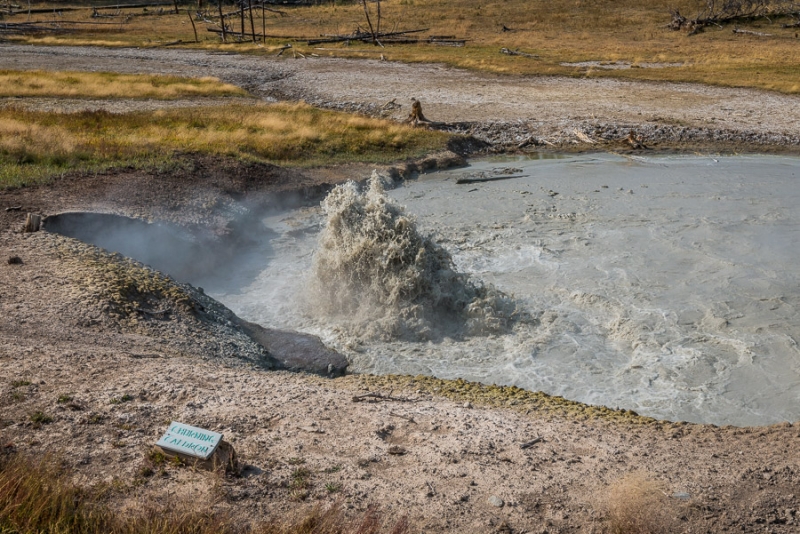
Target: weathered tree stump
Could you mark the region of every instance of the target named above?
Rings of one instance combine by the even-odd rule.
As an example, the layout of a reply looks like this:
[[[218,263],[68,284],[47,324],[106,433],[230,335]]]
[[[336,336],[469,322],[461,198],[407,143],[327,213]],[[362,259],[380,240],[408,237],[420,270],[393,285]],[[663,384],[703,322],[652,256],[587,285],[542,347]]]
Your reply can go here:
[[[25,224],[23,228],[23,233],[29,233],[36,232],[40,230],[42,217],[38,214],[28,213],[27,215]]]
[[[415,125],[421,122],[430,122],[423,116],[421,104],[416,98],[412,98],[412,103],[411,112],[407,120],[409,122]]]

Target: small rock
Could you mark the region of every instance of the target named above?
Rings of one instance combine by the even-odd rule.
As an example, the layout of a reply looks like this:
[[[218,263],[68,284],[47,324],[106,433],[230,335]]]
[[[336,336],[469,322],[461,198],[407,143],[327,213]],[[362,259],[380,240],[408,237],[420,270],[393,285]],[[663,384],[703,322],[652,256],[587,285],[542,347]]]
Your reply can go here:
[[[464,403],[463,407],[467,409],[471,409],[473,407],[471,403],[468,401]]]
[[[689,500],[691,496],[689,493],[685,492],[677,492],[672,495],[672,497],[681,500]]]
[[[499,508],[504,506],[505,503],[502,499],[495,495],[491,495],[488,499],[487,502],[491,505]]]
[[[407,450],[401,446],[393,445],[388,449],[388,453],[391,455],[405,455],[407,452]]]
[[[18,256],[13,256],[8,258],[7,263],[10,265],[18,265],[23,264],[23,260]]]

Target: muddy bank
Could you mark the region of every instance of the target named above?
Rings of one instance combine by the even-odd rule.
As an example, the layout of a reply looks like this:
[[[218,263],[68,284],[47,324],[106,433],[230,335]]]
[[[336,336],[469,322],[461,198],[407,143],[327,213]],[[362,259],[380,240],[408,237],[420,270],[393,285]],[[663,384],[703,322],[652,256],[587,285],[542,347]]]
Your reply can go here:
[[[102,288],[116,293],[110,297],[123,305],[123,320],[137,323],[144,318],[168,319],[175,311],[175,304],[161,305],[165,295],[183,294],[202,303],[189,311],[205,310],[212,302],[223,319],[219,320],[230,331],[226,334],[247,338],[259,356],[243,356],[242,360],[259,362],[268,368],[298,370],[332,376],[344,374],[348,361],[312,336],[260,327],[242,320],[204,294],[202,287],[209,280],[229,279],[231,259],[244,256],[261,241],[261,218],[267,213],[318,202],[338,182],[348,179],[367,179],[373,168],[361,165],[302,172],[269,165],[194,155],[181,155],[169,169],[153,170],[116,169],[96,174],[71,173],[53,183],[1,192],[0,223],[10,239],[34,243],[41,239],[51,248],[76,248],[92,258],[91,265],[110,263],[97,286],[89,286],[90,292]],[[423,169],[440,168],[463,163],[464,159],[453,153],[443,153],[381,169],[388,179],[401,179]],[[43,234],[19,235],[28,212],[43,215]],[[109,312],[113,323],[119,310],[102,304],[99,310],[81,310],[89,322],[105,321]],[[143,261],[147,266],[117,256],[105,257],[103,251],[85,245],[84,241]],[[151,267],[173,275],[178,283],[156,272],[147,274]],[[157,335],[171,338],[178,334],[163,332]],[[128,270],[138,273],[139,278],[129,276]],[[93,273],[82,277],[94,281]],[[227,350],[223,360],[233,353]]]

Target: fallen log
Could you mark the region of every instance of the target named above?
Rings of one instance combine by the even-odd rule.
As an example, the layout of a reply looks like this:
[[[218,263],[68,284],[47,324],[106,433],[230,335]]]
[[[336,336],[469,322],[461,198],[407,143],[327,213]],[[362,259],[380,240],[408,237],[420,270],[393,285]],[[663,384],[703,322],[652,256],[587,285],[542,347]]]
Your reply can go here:
[[[404,38],[396,39],[398,38],[391,38],[387,39],[382,39],[382,42],[386,44],[415,44],[424,43],[445,46],[455,46],[457,47],[464,46],[467,41],[466,39],[432,39],[430,38],[426,39]]]
[[[109,5],[107,6],[72,6],[29,9],[21,9],[15,12],[11,13],[12,15],[23,14],[37,14],[58,12],[86,10],[109,9],[129,9],[149,7],[155,7],[172,6],[172,2],[158,2],[154,3],[122,4]]]
[[[279,38],[278,36],[274,36],[266,35],[259,33],[254,34],[252,33],[243,33],[236,31],[226,30],[211,28],[207,28],[207,31],[213,33],[230,35],[236,37],[244,38],[247,37],[251,38],[255,36],[261,38]]]
[[[485,177],[465,178],[461,178],[457,179],[455,183],[458,185],[470,184],[497,181],[520,178],[529,177],[529,175],[503,175],[499,176]]]
[[[789,2],[775,10],[770,10],[767,2],[735,3],[725,3],[726,6],[716,11],[705,11],[692,20],[682,16],[677,9],[671,11],[672,21],[666,26],[674,31],[687,30],[690,36],[698,33],[708,26],[714,25],[722,28],[725,23],[746,22],[761,17],[780,16],[792,16],[796,14],[796,8]]]
[[[74,31],[69,29],[53,26],[52,23],[48,24],[34,23],[0,23],[0,34],[13,35],[22,35],[36,33],[68,33]]]
[[[373,38],[372,34],[368,32],[354,32],[353,34],[345,35],[323,36],[323,39],[315,39],[307,40],[307,45],[311,45],[349,41],[367,41],[372,42]],[[378,33],[373,37],[377,39],[383,39],[390,37],[422,32],[428,31],[429,27],[423,29],[409,30],[405,31]]]
[[[252,7],[248,6],[244,6],[244,11],[250,11],[256,9],[261,9],[275,13],[276,13],[282,16],[287,16],[287,12],[276,9],[269,8],[262,4],[260,6],[258,4]],[[234,16],[241,16],[241,10],[238,10],[222,14],[222,18],[226,18]]]
[[[736,34],[744,34],[757,36],[766,37],[772,36],[772,34],[765,33],[747,30],[741,30],[737,28],[735,28],[731,31]]]

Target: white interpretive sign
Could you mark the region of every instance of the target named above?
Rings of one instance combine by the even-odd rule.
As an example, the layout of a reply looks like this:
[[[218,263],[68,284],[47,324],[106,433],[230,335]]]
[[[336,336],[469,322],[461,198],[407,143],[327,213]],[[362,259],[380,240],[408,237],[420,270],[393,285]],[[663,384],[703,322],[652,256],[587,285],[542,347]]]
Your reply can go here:
[[[205,460],[209,458],[214,452],[222,439],[222,434],[177,422],[172,422],[167,431],[159,440],[156,445],[166,450],[192,456]]]

